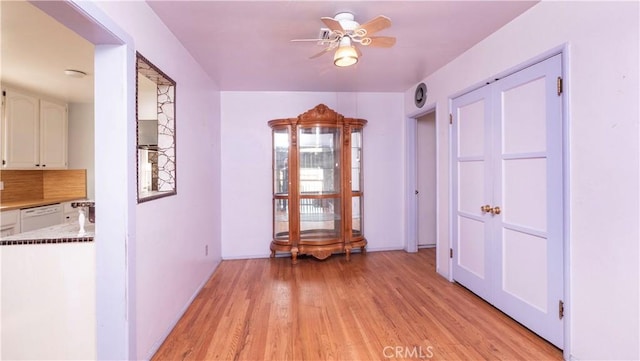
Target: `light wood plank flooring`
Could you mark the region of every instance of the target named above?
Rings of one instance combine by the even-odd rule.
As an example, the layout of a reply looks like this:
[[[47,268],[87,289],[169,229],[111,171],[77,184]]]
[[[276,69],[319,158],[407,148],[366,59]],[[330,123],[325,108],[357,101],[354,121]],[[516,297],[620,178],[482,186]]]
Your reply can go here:
[[[374,360],[397,359],[472,360],[562,360],[562,352],[500,312],[461,286],[451,283],[435,273],[435,249],[424,249],[413,255],[403,251],[354,253],[348,263],[343,255],[335,255],[324,261],[302,256],[294,267],[288,258],[223,261],[156,354],[153,360]]]

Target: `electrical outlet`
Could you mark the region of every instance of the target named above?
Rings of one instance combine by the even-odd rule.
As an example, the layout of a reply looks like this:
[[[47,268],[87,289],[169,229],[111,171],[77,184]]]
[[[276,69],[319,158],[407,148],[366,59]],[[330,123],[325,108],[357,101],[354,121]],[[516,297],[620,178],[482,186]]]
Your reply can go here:
[[[208,256],[208,245],[205,245],[205,256]]]

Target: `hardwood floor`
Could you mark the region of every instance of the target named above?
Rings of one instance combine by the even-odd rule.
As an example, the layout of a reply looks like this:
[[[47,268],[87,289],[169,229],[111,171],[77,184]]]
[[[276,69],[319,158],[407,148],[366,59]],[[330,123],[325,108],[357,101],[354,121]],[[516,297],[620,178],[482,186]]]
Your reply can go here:
[[[413,255],[403,251],[354,253],[348,263],[343,255],[335,255],[324,261],[301,256],[297,265],[292,266],[289,258],[223,261],[152,360],[374,360],[397,359],[470,360],[562,360],[562,352],[459,285],[451,283],[435,273],[435,249],[423,249]]]

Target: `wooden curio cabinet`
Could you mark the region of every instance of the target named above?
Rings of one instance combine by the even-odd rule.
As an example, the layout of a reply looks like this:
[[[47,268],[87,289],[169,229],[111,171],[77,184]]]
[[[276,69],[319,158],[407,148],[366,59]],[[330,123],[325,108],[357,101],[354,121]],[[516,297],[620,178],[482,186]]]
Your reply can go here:
[[[319,259],[325,259],[334,253],[345,252],[349,261],[352,248],[360,248],[364,254],[367,243],[363,230],[363,187],[362,154],[363,128],[367,122],[363,119],[347,118],[321,104],[295,118],[269,120],[273,135],[273,240],[270,247],[272,258],[278,251],[290,252],[295,265],[298,254],[309,254]]]

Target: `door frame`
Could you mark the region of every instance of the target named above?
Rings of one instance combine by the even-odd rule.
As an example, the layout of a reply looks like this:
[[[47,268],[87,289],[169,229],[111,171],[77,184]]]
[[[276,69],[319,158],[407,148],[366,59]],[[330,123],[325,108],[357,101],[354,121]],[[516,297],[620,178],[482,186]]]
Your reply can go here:
[[[437,210],[437,191],[434,192],[434,197],[433,202],[425,202],[425,195],[418,193],[426,191],[419,186],[424,185],[421,180],[421,175],[425,175],[425,171],[424,163],[431,159],[433,162],[433,168],[428,168],[432,172],[427,171],[429,177],[433,176],[433,186],[437,188],[437,165],[436,167],[437,157],[436,153],[437,149],[436,139],[437,141],[436,124],[436,110],[435,109],[426,112],[422,115],[415,118],[417,127],[415,131],[416,151],[416,186],[415,190],[419,192],[416,194],[417,208],[417,219],[424,221],[424,208],[421,212],[421,207],[429,208],[434,207],[433,217],[427,217],[434,220],[434,224],[433,242],[436,242],[437,238],[436,234]],[[436,248],[436,243],[420,246],[420,241],[425,239],[421,231],[420,222],[417,222],[417,248]],[[418,153],[419,149],[423,144],[433,142],[433,149],[434,153],[424,156]],[[428,137],[420,139],[420,131],[421,123],[424,128],[426,123],[430,123],[429,128],[429,134],[421,134]],[[429,119],[422,120],[422,118],[429,116]]]
[[[135,48],[133,38],[108,17],[95,3],[86,1],[62,0],[58,1],[43,1],[30,3],[94,45],[94,116],[95,120],[94,149],[109,149],[109,151],[95,152],[95,200],[100,206],[100,215],[96,223],[95,247],[96,275],[96,359],[137,359],[136,288],[136,238],[135,233],[136,211],[136,178],[130,176],[130,169],[136,169],[135,160],[136,123],[135,104]]]
[[[563,214],[563,269],[564,333],[563,359],[567,360],[571,359],[571,284],[570,280],[571,270],[570,258],[571,253],[570,234],[571,205],[570,200],[570,142],[570,87],[571,81],[569,64],[571,64],[570,51],[570,44],[564,44],[548,50],[515,66],[488,78],[484,81],[477,83],[449,96],[448,101],[449,114],[453,112],[453,99],[507,76],[554,56],[560,54],[562,58],[561,71],[563,92],[562,103],[562,128],[563,132],[562,141],[562,160],[563,164],[562,171],[562,191],[564,207]],[[451,197],[453,182],[451,175],[452,144],[450,140],[449,145],[449,199],[450,203],[449,212],[449,228],[451,228],[454,210]],[[452,261],[448,258],[449,268],[449,280],[453,282]],[[449,139],[452,140],[452,127],[449,127]],[[451,246],[453,233],[450,231],[449,245]]]
[[[406,205],[405,232],[406,236],[405,251],[412,253],[418,252],[418,201],[415,192],[417,189],[418,166],[417,145],[417,126],[418,118],[430,113],[435,113],[436,171],[436,195],[440,192],[439,186],[437,181],[439,170],[439,147],[437,114],[438,115],[436,103],[434,102],[422,109],[408,115],[405,122],[405,160],[406,166],[405,189]],[[440,217],[436,211],[436,249],[440,247],[439,238],[439,230],[437,226]],[[438,209],[439,202],[436,196],[436,209]],[[436,268],[440,267],[436,256]]]

